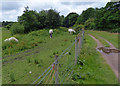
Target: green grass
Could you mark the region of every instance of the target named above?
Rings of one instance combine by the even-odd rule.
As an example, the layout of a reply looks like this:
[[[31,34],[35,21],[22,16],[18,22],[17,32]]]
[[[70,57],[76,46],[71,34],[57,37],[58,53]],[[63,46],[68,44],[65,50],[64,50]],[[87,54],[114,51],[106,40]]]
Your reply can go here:
[[[99,52],[97,52],[95,48],[96,48],[97,44],[96,43],[89,35],[85,34],[86,35],[85,37],[84,44],[82,48],[81,53],[78,59],[78,63],[79,62],[75,68],[74,67],[74,72],[72,76],[66,83],[69,82],[76,84],[115,84],[119,83],[117,81],[117,79],[114,73],[111,69],[109,65],[108,65]],[[81,61],[83,64],[83,66],[81,65],[80,64]]]
[[[40,41],[42,38],[43,42],[37,44],[39,45],[30,49],[33,51],[27,54],[28,55],[20,54],[16,56],[12,56],[2,59],[4,60],[2,61],[7,63],[3,64],[2,73],[2,83],[5,84],[29,84],[36,80],[44,71],[47,67],[53,63],[55,59],[54,56],[56,54],[61,55],[62,52],[71,45],[75,40],[75,36],[77,35],[71,35],[67,32],[67,29],[63,30],[63,29],[58,30],[56,28],[54,31],[53,37],[51,40],[49,37],[48,30],[45,30],[35,31],[28,34],[22,35],[16,35],[19,39],[21,43],[21,41],[36,42],[39,37]],[[72,48],[68,53],[62,57],[58,61],[61,66],[58,70],[59,70],[59,81],[61,82],[62,80],[66,81],[62,83],[75,84],[77,83],[82,84],[108,84],[112,83],[116,84],[117,83],[117,79],[114,74],[110,67],[109,67],[101,56],[100,53],[95,50],[96,44],[96,42],[90,37],[86,34],[85,33],[85,38],[83,47],[82,48],[80,56],[79,55],[78,62],[79,62],[75,67],[74,63],[75,49],[75,44]],[[68,77],[70,74],[72,69],[71,68],[75,69],[74,70],[74,72],[69,79]],[[46,76],[45,80],[42,82],[45,83],[48,78],[48,76]],[[80,62],[83,62],[84,64],[83,66],[79,65]],[[74,82],[73,78],[77,78],[76,79]],[[34,39],[36,41],[30,40],[34,38]],[[80,76],[83,78],[78,78],[78,76]],[[24,50],[20,51],[17,52],[23,52]],[[37,54],[35,50],[37,50],[38,53]],[[31,71],[32,73],[30,74],[29,72]],[[38,83],[39,79],[36,83]],[[40,36],[35,36],[38,35]],[[69,68],[68,66],[69,64]]]
[[[21,84],[19,83],[25,84],[32,83],[38,76],[39,75],[50,65],[54,62],[54,53],[58,53],[59,56],[63,51],[64,50],[74,42],[75,35],[71,35],[67,32],[65,32],[60,30],[56,30],[55,29],[56,33],[54,31],[53,37],[51,40],[49,37],[48,31],[46,32],[48,33],[43,35],[48,35],[46,36],[42,36],[43,34],[44,33],[45,33],[44,30],[39,30],[41,31],[36,31],[33,33],[37,32],[35,33],[43,31],[40,35],[39,37],[42,37],[42,39],[45,39],[45,42],[44,43],[40,43],[38,46],[40,47],[38,50],[39,53],[34,53],[33,55],[27,56],[23,56],[22,59],[15,60],[13,59],[18,58],[23,55],[21,55],[21,54],[17,56],[6,58],[3,59],[3,62],[7,62],[11,61],[9,62],[11,63],[3,64],[3,83],[16,83]],[[10,77],[9,77],[10,72],[13,72],[14,74],[14,76],[16,80],[13,82],[10,81]],[[29,71],[32,71],[32,74],[29,74]],[[38,63],[37,61],[38,64],[34,64],[37,62],[35,62],[37,59]],[[36,45],[36,47],[34,49],[38,47]],[[26,33],[25,37],[27,35]],[[29,61],[30,59],[30,63]],[[59,32],[60,31],[62,32]],[[57,34],[58,33],[60,34]]]
[[[91,36],[92,35],[97,39],[106,47],[110,47],[110,46],[104,39],[97,35],[97,33],[90,32]],[[88,33],[89,33],[89,32],[88,31]]]
[[[87,33],[89,33],[93,35],[100,40],[101,43],[104,43],[102,44],[109,47],[108,43],[106,42],[104,42],[106,41],[98,37],[99,36],[104,38],[110,42],[111,42],[117,49],[119,45],[118,40],[118,34],[108,32],[102,31],[93,31],[87,30]]]

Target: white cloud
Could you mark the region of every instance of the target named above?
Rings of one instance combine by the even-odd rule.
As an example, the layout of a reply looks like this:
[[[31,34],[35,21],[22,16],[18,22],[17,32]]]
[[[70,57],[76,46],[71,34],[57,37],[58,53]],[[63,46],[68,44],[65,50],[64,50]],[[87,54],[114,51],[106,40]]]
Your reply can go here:
[[[110,2],[112,0],[59,0],[62,2]]]
[[[0,15],[2,15],[3,15],[2,20],[9,21],[17,21],[17,17],[21,15],[22,15],[23,11],[24,11],[24,7],[28,6],[31,8],[29,9],[40,11],[44,9],[45,10],[47,10],[51,8],[56,9],[59,13],[60,11],[60,15],[65,15],[65,16],[69,14],[67,13],[73,12],[77,12],[75,13],[81,14],[83,10],[85,10],[90,7],[96,8],[94,7],[100,7],[98,8],[105,6],[105,4],[110,0],[106,0],[106,2],[102,0],[87,0],[87,2],[84,0],[21,0],[23,1],[17,0],[18,1],[14,0],[4,0],[4,6],[1,7],[3,7],[2,14],[1,13],[0,11]],[[90,2],[92,3],[89,3]]]

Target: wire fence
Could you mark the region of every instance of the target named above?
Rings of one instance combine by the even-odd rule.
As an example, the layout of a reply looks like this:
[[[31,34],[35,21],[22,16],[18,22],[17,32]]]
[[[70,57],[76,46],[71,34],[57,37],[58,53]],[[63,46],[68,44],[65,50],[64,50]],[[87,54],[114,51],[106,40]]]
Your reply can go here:
[[[75,42],[71,43],[73,44],[71,45],[66,49],[62,52],[62,54],[58,56],[56,54],[55,56],[55,60],[42,74],[31,84],[29,85],[31,86],[35,84],[37,85],[35,86],[38,86],[40,84],[65,84],[71,79],[69,79],[72,75],[74,72],[74,67],[76,66],[78,57],[80,53],[80,49],[81,50],[84,38],[84,30],[81,30],[79,34],[75,37]],[[75,48],[73,47],[74,45],[75,47]]]

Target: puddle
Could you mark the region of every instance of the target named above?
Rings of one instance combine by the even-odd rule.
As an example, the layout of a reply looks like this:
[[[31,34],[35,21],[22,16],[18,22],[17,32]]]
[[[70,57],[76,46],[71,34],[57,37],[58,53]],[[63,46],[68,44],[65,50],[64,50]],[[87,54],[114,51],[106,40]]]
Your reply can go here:
[[[115,49],[111,49],[104,47],[100,47],[96,49],[98,50],[96,51],[98,51],[102,53],[103,52],[107,54],[114,53],[120,53],[120,50]]]

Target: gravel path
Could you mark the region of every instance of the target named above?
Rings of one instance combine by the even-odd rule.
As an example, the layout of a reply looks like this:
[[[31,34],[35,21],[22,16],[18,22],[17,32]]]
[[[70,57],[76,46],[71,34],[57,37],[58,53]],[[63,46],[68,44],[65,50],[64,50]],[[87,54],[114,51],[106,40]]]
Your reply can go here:
[[[120,53],[113,53],[107,54],[103,52],[100,52],[97,48],[101,47],[105,47],[100,43],[100,41],[93,36],[89,34],[89,36],[93,38],[97,43],[97,47],[96,50],[99,51],[102,55],[102,56],[110,66],[114,72],[120,83],[120,72],[118,68],[118,66],[119,65],[120,68],[120,64],[118,64],[118,61],[119,60],[120,62],[120,59],[118,59],[118,56],[119,54],[120,56]],[[109,50],[110,49],[116,49],[110,42],[106,40],[106,43],[107,41],[110,46]],[[118,71],[119,71],[119,72],[118,73]]]

